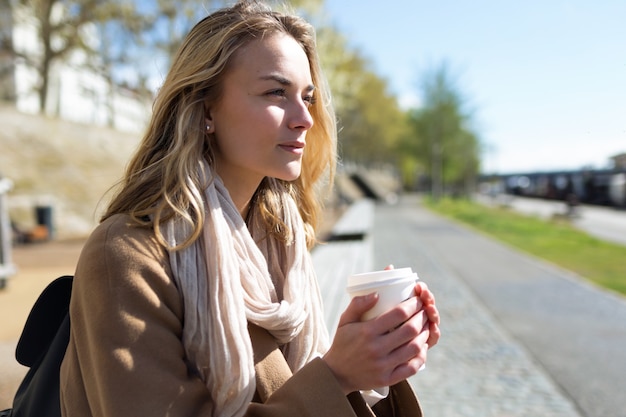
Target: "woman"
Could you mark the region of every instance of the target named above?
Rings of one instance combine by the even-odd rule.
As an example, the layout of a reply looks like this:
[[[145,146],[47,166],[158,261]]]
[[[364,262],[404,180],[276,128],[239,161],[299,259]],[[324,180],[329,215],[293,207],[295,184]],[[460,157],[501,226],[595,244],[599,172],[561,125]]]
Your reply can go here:
[[[255,2],[245,1],[206,17],[187,36],[157,97],[152,118],[143,141],[129,165],[120,189],[84,248],[76,270],[70,311],[72,332],[61,372],[61,403],[64,416],[369,416],[422,415],[419,406],[405,379],[414,374],[426,360],[426,350],[439,339],[438,316],[432,295],[423,284],[416,285],[416,296],[375,320],[361,323],[358,318],[376,303],[376,295],[356,298],[344,312],[334,341],[329,345],[316,281],[308,252],[315,239],[315,226],[320,207],[316,197],[320,182],[332,175],[337,134],[329,97],[318,63],[312,28],[299,18],[273,13]],[[391,387],[388,394],[376,397],[367,390],[380,386]]]

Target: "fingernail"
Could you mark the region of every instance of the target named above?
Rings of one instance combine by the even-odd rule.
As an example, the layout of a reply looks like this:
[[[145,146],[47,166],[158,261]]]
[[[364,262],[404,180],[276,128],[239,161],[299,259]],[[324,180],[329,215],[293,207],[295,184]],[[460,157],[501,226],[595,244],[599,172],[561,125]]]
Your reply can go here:
[[[371,300],[372,298],[376,297],[377,293],[375,292],[361,296],[362,303],[363,302],[367,302]]]

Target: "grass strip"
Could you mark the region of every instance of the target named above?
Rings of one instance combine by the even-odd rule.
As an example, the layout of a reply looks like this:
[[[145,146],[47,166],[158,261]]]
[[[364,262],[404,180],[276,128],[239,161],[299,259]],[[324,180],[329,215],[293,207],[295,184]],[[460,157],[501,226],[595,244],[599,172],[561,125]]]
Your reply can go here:
[[[442,199],[436,202],[424,198],[424,203],[432,210],[443,215],[457,220],[524,251],[574,272],[599,285],[617,292],[626,295],[626,247],[595,238],[575,228],[565,220],[545,220],[516,213],[508,209],[500,207],[488,207],[465,199]]]

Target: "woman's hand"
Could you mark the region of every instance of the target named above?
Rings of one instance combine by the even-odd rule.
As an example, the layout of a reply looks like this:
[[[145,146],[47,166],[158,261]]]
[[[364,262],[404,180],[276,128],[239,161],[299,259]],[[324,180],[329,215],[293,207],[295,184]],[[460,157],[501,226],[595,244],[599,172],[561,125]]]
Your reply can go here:
[[[437,344],[441,335],[439,327],[440,323],[440,318],[438,310],[435,304],[435,297],[424,282],[418,281],[415,287],[415,293],[417,297],[419,297],[423,305],[423,309],[428,320],[429,336],[427,343],[429,348]]]
[[[341,316],[336,334],[330,349],[323,358],[336,377],[346,394],[354,391],[372,389],[377,387],[393,385],[414,375],[426,361],[428,346],[438,343],[439,335],[438,323],[440,318],[434,304],[434,297],[426,287],[416,285],[416,296],[410,298],[392,309],[369,321],[361,322],[360,317],[375,305],[378,299],[377,294],[355,297]],[[435,324],[431,325],[430,320],[434,320]],[[431,337],[431,328],[435,333]]]

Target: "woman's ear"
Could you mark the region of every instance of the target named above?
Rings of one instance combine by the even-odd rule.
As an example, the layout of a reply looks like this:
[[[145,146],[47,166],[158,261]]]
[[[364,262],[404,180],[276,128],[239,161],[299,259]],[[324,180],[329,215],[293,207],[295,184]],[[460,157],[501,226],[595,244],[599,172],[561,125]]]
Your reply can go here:
[[[206,132],[208,134],[213,133],[215,130],[212,119],[211,120],[210,115],[207,115],[205,118]]]

